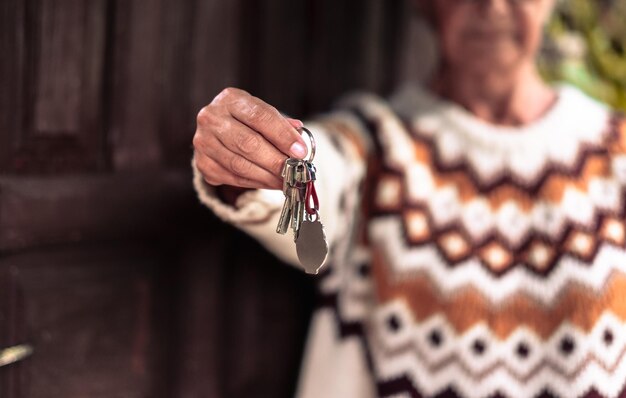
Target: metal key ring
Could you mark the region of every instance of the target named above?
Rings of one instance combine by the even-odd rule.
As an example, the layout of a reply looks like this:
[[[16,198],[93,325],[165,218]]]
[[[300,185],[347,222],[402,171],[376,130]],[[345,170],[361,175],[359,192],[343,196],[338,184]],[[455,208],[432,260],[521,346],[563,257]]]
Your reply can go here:
[[[311,131],[304,127],[301,127],[296,130],[300,131],[304,131],[308,136],[311,144],[310,154],[309,152],[309,158],[306,160],[309,162],[313,162],[314,156],[315,158],[316,149],[316,145],[314,137]]]

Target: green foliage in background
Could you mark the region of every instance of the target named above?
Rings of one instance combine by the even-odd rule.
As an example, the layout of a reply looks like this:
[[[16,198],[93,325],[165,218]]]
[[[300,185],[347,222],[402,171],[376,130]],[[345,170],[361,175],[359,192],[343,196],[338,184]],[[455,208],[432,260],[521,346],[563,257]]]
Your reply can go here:
[[[566,81],[578,86],[589,94],[618,109],[626,111],[626,0],[561,0],[547,28],[545,44],[539,63],[541,71],[549,81]]]

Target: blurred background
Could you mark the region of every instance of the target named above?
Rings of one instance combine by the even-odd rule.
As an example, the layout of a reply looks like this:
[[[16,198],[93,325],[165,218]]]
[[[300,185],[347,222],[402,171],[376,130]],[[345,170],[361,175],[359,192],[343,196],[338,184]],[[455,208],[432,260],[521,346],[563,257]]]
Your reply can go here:
[[[1,0],[0,9],[0,351],[18,345],[32,348],[32,355],[13,363],[6,350],[0,352],[0,398],[149,397],[289,397],[293,395],[309,317],[316,301],[312,279],[282,264],[244,235],[216,220],[196,199],[191,186],[190,164],[196,112],[226,86],[242,87],[294,117],[304,118],[328,109],[338,94],[360,88],[386,95],[401,81],[425,79],[437,56],[427,29],[405,0],[176,0]],[[626,0],[561,0],[546,33],[547,39],[539,61],[544,76],[551,81],[567,80],[615,107],[626,111]]]

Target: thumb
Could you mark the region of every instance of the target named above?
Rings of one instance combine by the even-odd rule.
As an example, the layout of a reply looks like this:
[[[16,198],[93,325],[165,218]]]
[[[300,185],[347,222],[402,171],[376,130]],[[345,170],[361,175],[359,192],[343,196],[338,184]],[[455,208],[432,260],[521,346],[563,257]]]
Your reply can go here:
[[[286,119],[290,124],[293,127],[297,129],[303,127],[303,122],[297,119],[290,118],[286,118]]]

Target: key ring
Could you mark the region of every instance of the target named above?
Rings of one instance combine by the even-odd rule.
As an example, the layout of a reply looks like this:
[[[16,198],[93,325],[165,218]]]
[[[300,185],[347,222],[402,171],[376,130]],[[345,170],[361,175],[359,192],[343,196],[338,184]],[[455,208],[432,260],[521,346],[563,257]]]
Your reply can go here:
[[[309,155],[309,159],[308,157],[307,161],[312,163],[315,156],[316,149],[316,145],[314,137],[311,131],[304,127],[299,127],[301,128],[296,129],[301,132],[303,131],[308,135],[311,145],[311,149]]]

